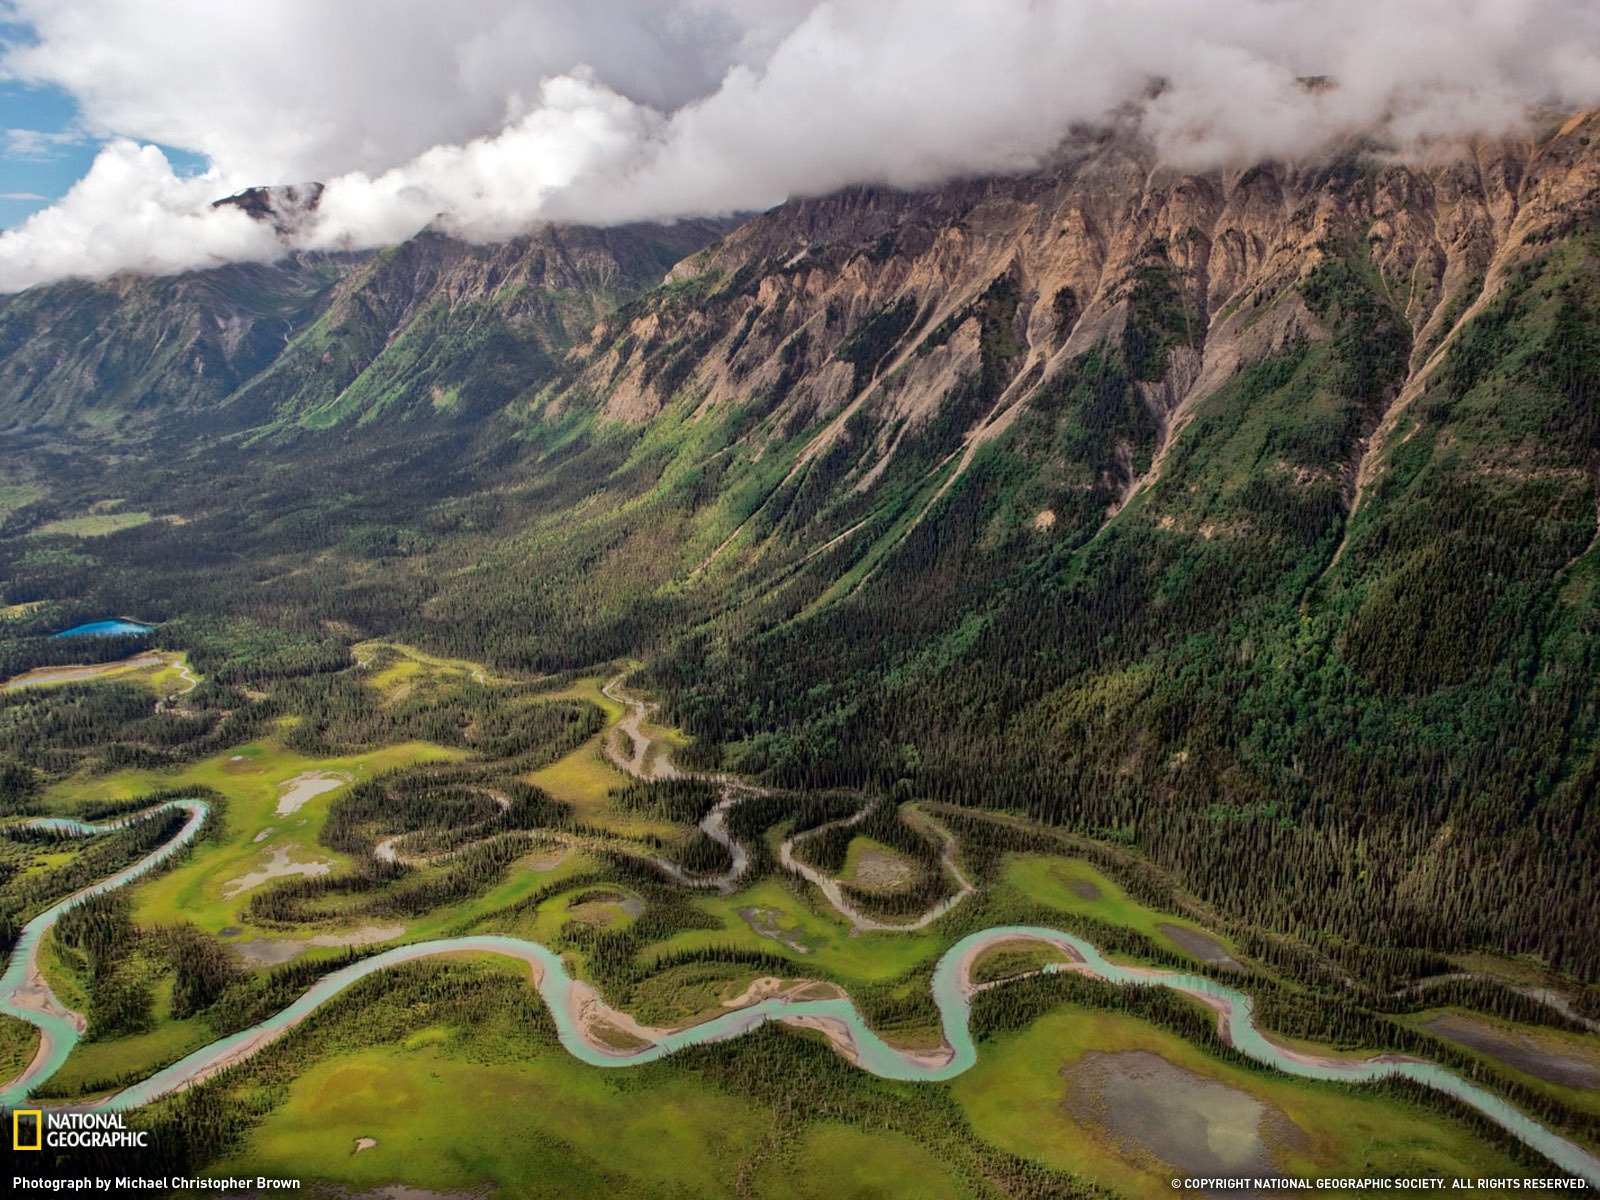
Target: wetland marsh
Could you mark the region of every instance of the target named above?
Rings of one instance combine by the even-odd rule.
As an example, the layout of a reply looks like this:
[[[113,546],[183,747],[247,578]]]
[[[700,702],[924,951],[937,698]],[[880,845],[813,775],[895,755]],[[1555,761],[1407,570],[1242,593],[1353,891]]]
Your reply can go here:
[[[525,779],[571,779],[552,807],[510,781],[494,784],[452,746],[413,743],[335,757],[305,758],[271,737],[168,774],[69,780],[46,794],[55,816],[34,821],[93,845],[116,832],[69,818],[95,796],[127,798],[190,781],[227,799],[220,820],[198,835],[208,801],[193,801],[180,838],[34,919],[5,991],[13,1015],[42,1029],[33,1067],[6,1093],[13,1104],[37,1088],[160,1123],[179,1119],[190,1091],[232,1104],[259,1080],[277,1079],[267,1111],[236,1124],[217,1163],[276,1161],[291,1137],[310,1140],[320,1179],[352,1185],[398,1180],[458,1187],[461,1177],[425,1166],[416,1139],[362,1098],[432,1089],[519,1088],[540,1072],[563,1093],[592,1089],[583,1071],[618,1067],[713,1110],[735,1095],[708,1062],[742,1080],[740,1054],[769,1057],[784,1036],[854,1104],[953,1105],[971,1121],[977,1148],[940,1143],[931,1161],[1001,1163],[1140,1189],[1163,1170],[1316,1170],[1357,1165],[1366,1113],[1386,1112],[1433,1161],[1510,1171],[1502,1151],[1462,1133],[1452,1118],[1391,1093],[1347,1090],[1359,1080],[1409,1078],[1464,1102],[1563,1169],[1600,1179],[1593,1153],[1479,1086],[1413,1055],[1320,1054],[1257,1030],[1250,979],[1277,986],[1269,970],[1190,915],[1146,906],[1100,866],[1030,827],[1016,848],[930,808],[909,808],[900,848],[854,832],[874,805],[842,798],[820,806],[716,774],[698,822],[693,778],[657,747],[644,704],[612,681],[562,685],[529,694],[535,705],[607,700],[601,731],[568,750],[558,738]],[[123,887],[134,930],[177,917],[235,956],[215,1003],[197,1017],[155,1012],[152,1028],[103,1038],[65,1008],[90,996],[96,979],[51,948],[50,923]],[[432,996],[372,1044],[349,1023],[377,979],[496,979],[540,998],[493,1049],[451,1003]],[[1070,987],[1021,1030],[999,1033],[977,1005],[1006,1005],[1008,993],[1071,977],[1184,996],[1216,1045],[1203,1049],[1130,1018],[1083,1008]],[[471,670],[407,657],[408,671],[368,672],[367,686],[388,705],[495,686]],[[1054,1108],[1080,1127],[1070,1161],[1051,1146],[1054,1117],[1027,1134],[1017,1122],[1031,1076],[1009,1048],[1021,1038],[1054,1063]],[[750,1141],[729,1134],[684,1148],[715,1195],[780,1123],[775,1106],[745,1110]],[[852,895],[937,887],[927,910],[893,922],[866,916]],[[500,1116],[465,1134],[508,1186],[525,1170],[496,1139],[519,1137]],[[727,851],[733,867],[707,873],[671,861],[696,830]],[[672,821],[618,806],[631,767]],[[566,1171],[617,1170],[600,1146],[565,1141]],[[838,877],[806,862],[807,844],[847,836]],[[825,1124],[804,1124],[785,1163],[842,1134]],[[1334,1122],[1313,1135],[1284,1096],[1301,1097]],[[155,949],[140,952],[161,999],[172,980]],[[226,997],[269,984],[246,1024]],[[462,813],[466,839],[434,826],[448,812]],[[1227,1049],[1271,1070],[1254,1073],[1216,1056]],[[412,828],[413,792],[437,815]],[[1061,926],[1003,919],[1025,908]],[[336,923],[315,904],[345,894]],[[1093,942],[1101,930],[1120,931],[1109,954]],[[843,1065],[845,1074],[817,1066],[817,1050]],[[442,1022],[407,1034],[422,1012]],[[569,759],[586,765],[557,777],[550,770]],[[1237,988],[1196,972],[1240,976]]]

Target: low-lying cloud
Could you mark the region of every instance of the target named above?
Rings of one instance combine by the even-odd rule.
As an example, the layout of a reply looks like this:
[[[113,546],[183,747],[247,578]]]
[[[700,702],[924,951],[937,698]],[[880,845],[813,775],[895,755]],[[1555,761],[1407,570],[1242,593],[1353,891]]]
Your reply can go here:
[[[1352,132],[1375,132],[1403,151],[1434,141],[1517,129],[1537,107],[1578,108],[1600,103],[1600,11],[1588,0],[989,0],[595,0],[589,4],[488,0],[442,6],[417,0],[277,0],[242,6],[183,0],[135,8],[110,0],[13,0],[14,15],[34,28],[38,41],[0,56],[0,73],[68,88],[80,101],[84,129],[113,139],[68,196],[0,237],[0,292],[70,276],[99,277],[122,270],[169,272],[230,260],[276,258],[287,243],[236,209],[212,209],[209,201],[251,184],[326,180],[318,214],[288,237],[299,247],[362,247],[399,241],[432,224],[470,240],[501,240],[550,219],[605,223],[751,210],[856,182],[918,187],[961,175],[1027,170],[1049,155],[1075,123],[1134,118],[1170,164],[1195,168],[1305,155]],[[210,159],[205,174],[180,179],[151,141],[184,148]],[[1307,76],[1328,76],[1336,86],[1308,89]]]

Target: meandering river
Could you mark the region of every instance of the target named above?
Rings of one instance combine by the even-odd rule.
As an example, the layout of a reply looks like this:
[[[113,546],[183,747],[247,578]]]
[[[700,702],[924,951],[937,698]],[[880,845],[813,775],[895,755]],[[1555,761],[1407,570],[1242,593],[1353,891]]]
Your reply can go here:
[[[877,1037],[848,998],[809,1000],[769,998],[684,1029],[648,1030],[641,1048],[617,1051],[591,1039],[578,1015],[588,989],[568,975],[558,954],[533,941],[494,935],[456,937],[401,946],[329,973],[285,1009],[257,1025],[214,1042],[99,1103],[113,1111],[138,1107],[198,1082],[266,1046],[357,980],[402,963],[443,954],[470,952],[501,954],[530,964],[567,1052],[596,1067],[618,1067],[650,1062],[687,1047],[736,1037],[770,1020],[824,1029],[839,1050],[864,1069],[886,1078],[911,1081],[949,1080],[974,1066],[978,1054],[969,1029],[972,963],[986,947],[1005,941],[1034,940],[1057,946],[1073,961],[1046,969],[1076,971],[1120,985],[1167,987],[1200,1000],[1218,1013],[1221,1037],[1249,1058],[1294,1076],[1349,1083],[1404,1077],[1448,1094],[1481,1113],[1564,1170],[1600,1188],[1600,1158],[1541,1125],[1490,1092],[1433,1063],[1394,1055],[1357,1062],[1305,1054],[1275,1045],[1256,1027],[1251,999],[1243,992],[1197,975],[1115,964],[1082,938],[1043,926],[1000,926],[969,935],[949,948],[936,965],[931,987],[943,1025],[944,1053],[904,1053]],[[42,1043],[32,1064],[0,1093],[0,1106],[15,1107],[61,1067],[82,1034],[82,1020],[61,1005],[37,970],[39,944],[63,912],[93,896],[124,886],[157,866],[195,838],[208,811],[202,800],[173,801],[120,821],[96,824],[60,819],[38,820],[31,825],[79,835],[103,833],[177,807],[189,816],[173,838],[140,861],[54,905],[26,925],[0,981],[0,1009],[39,1028]]]

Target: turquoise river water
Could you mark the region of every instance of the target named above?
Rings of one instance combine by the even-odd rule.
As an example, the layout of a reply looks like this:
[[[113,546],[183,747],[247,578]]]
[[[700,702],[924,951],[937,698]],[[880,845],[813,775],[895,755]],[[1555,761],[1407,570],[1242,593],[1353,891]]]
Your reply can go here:
[[[590,1065],[611,1068],[650,1062],[689,1046],[733,1038],[775,1018],[823,1020],[847,1032],[860,1067],[884,1078],[911,1081],[947,1081],[974,1066],[978,1053],[969,1031],[970,999],[965,986],[967,965],[985,946],[1025,938],[1055,945],[1083,965],[1073,967],[1115,984],[1166,987],[1199,999],[1218,1011],[1224,1038],[1247,1057],[1294,1076],[1349,1084],[1403,1077],[1451,1095],[1493,1121],[1567,1173],[1600,1188],[1600,1158],[1545,1127],[1489,1091],[1431,1062],[1394,1056],[1348,1061],[1300,1054],[1274,1044],[1256,1027],[1250,996],[1200,975],[1113,964],[1085,939],[1040,926],[999,926],[968,935],[950,947],[936,965],[932,986],[950,1056],[941,1062],[904,1054],[875,1035],[848,998],[805,1001],[769,999],[685,1029],[663,1033],[639,1050],[617,1051],[587,1041],[574,1019],[573,982],[558,955],[537,942],[496,935],[465,936],[400,946],[329,973],[285,1009],[257,1025],[214,1042],[102,1101],[101,1108],[121,1110],[139,1107],[182,1088],[265,1045],[354,982],[398,964],[440,954],[469,951],[502,954],[537,966],[540,995],[549,1008],[566,1051]],[[46,910],[26,925],[0,981],[0,1009],[39,1028],[41,1052],[27,1071],[0,1092],[0,1107],[14,1107],[61,1067],[82,1035],[36,976],[34,960],[41,939],[64,911],[92,896],[120,887],[160,864],[196,837],[208,811],[203,801],[174,801],[117,823],[92,824],[62,819],[37,820],[31,825],[81,835],[102,833],[169,808],[185,809],[189,817],[177,835],[146,858]]]

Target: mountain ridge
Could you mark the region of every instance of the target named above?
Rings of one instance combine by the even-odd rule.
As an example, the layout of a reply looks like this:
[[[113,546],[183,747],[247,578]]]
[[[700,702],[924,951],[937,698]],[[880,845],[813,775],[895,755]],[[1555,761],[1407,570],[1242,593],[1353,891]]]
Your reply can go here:
[[[841,786],[1019,811],[1141,849],[1239,922],[1302,932],[1353,970],[1396,970],[1414,954],[1485,945],[1596,978],[1600,889],[1587,865],[1600,849],[1600,558],[1595,554],[1600,453],[1600,149],[1590,113],[1528,138],[1475,143],[1461,155],[1407,168],[1370,154],[1207,174],[1164,171],[1126,137],[1090,138],[1043,172],[909,193],[869,187],[789,203],[737,226],[583,233],[479,249],[430,235],[369,257],[295,267],[295,334],[241,384],[171,371],[200,335],[162,337],[197,310],[163,298],[232,276],[48,288],[0,306],[0,425],[60,458],[48,493],[13,508],[0,537],[6,603],[73,597],[101,608],[209,623],[244,619],[312,641],[295,665],[340,662],[339,638],[398,635],[509,670],[560,671],[634,657],[707,761],[793,787]],[[170,517],[88,542],[40,532],[49,522],[109,500]],[[0,452],[0,481],[38,483],[20,451]],[[86,420],[106,390],[116,420]]]

